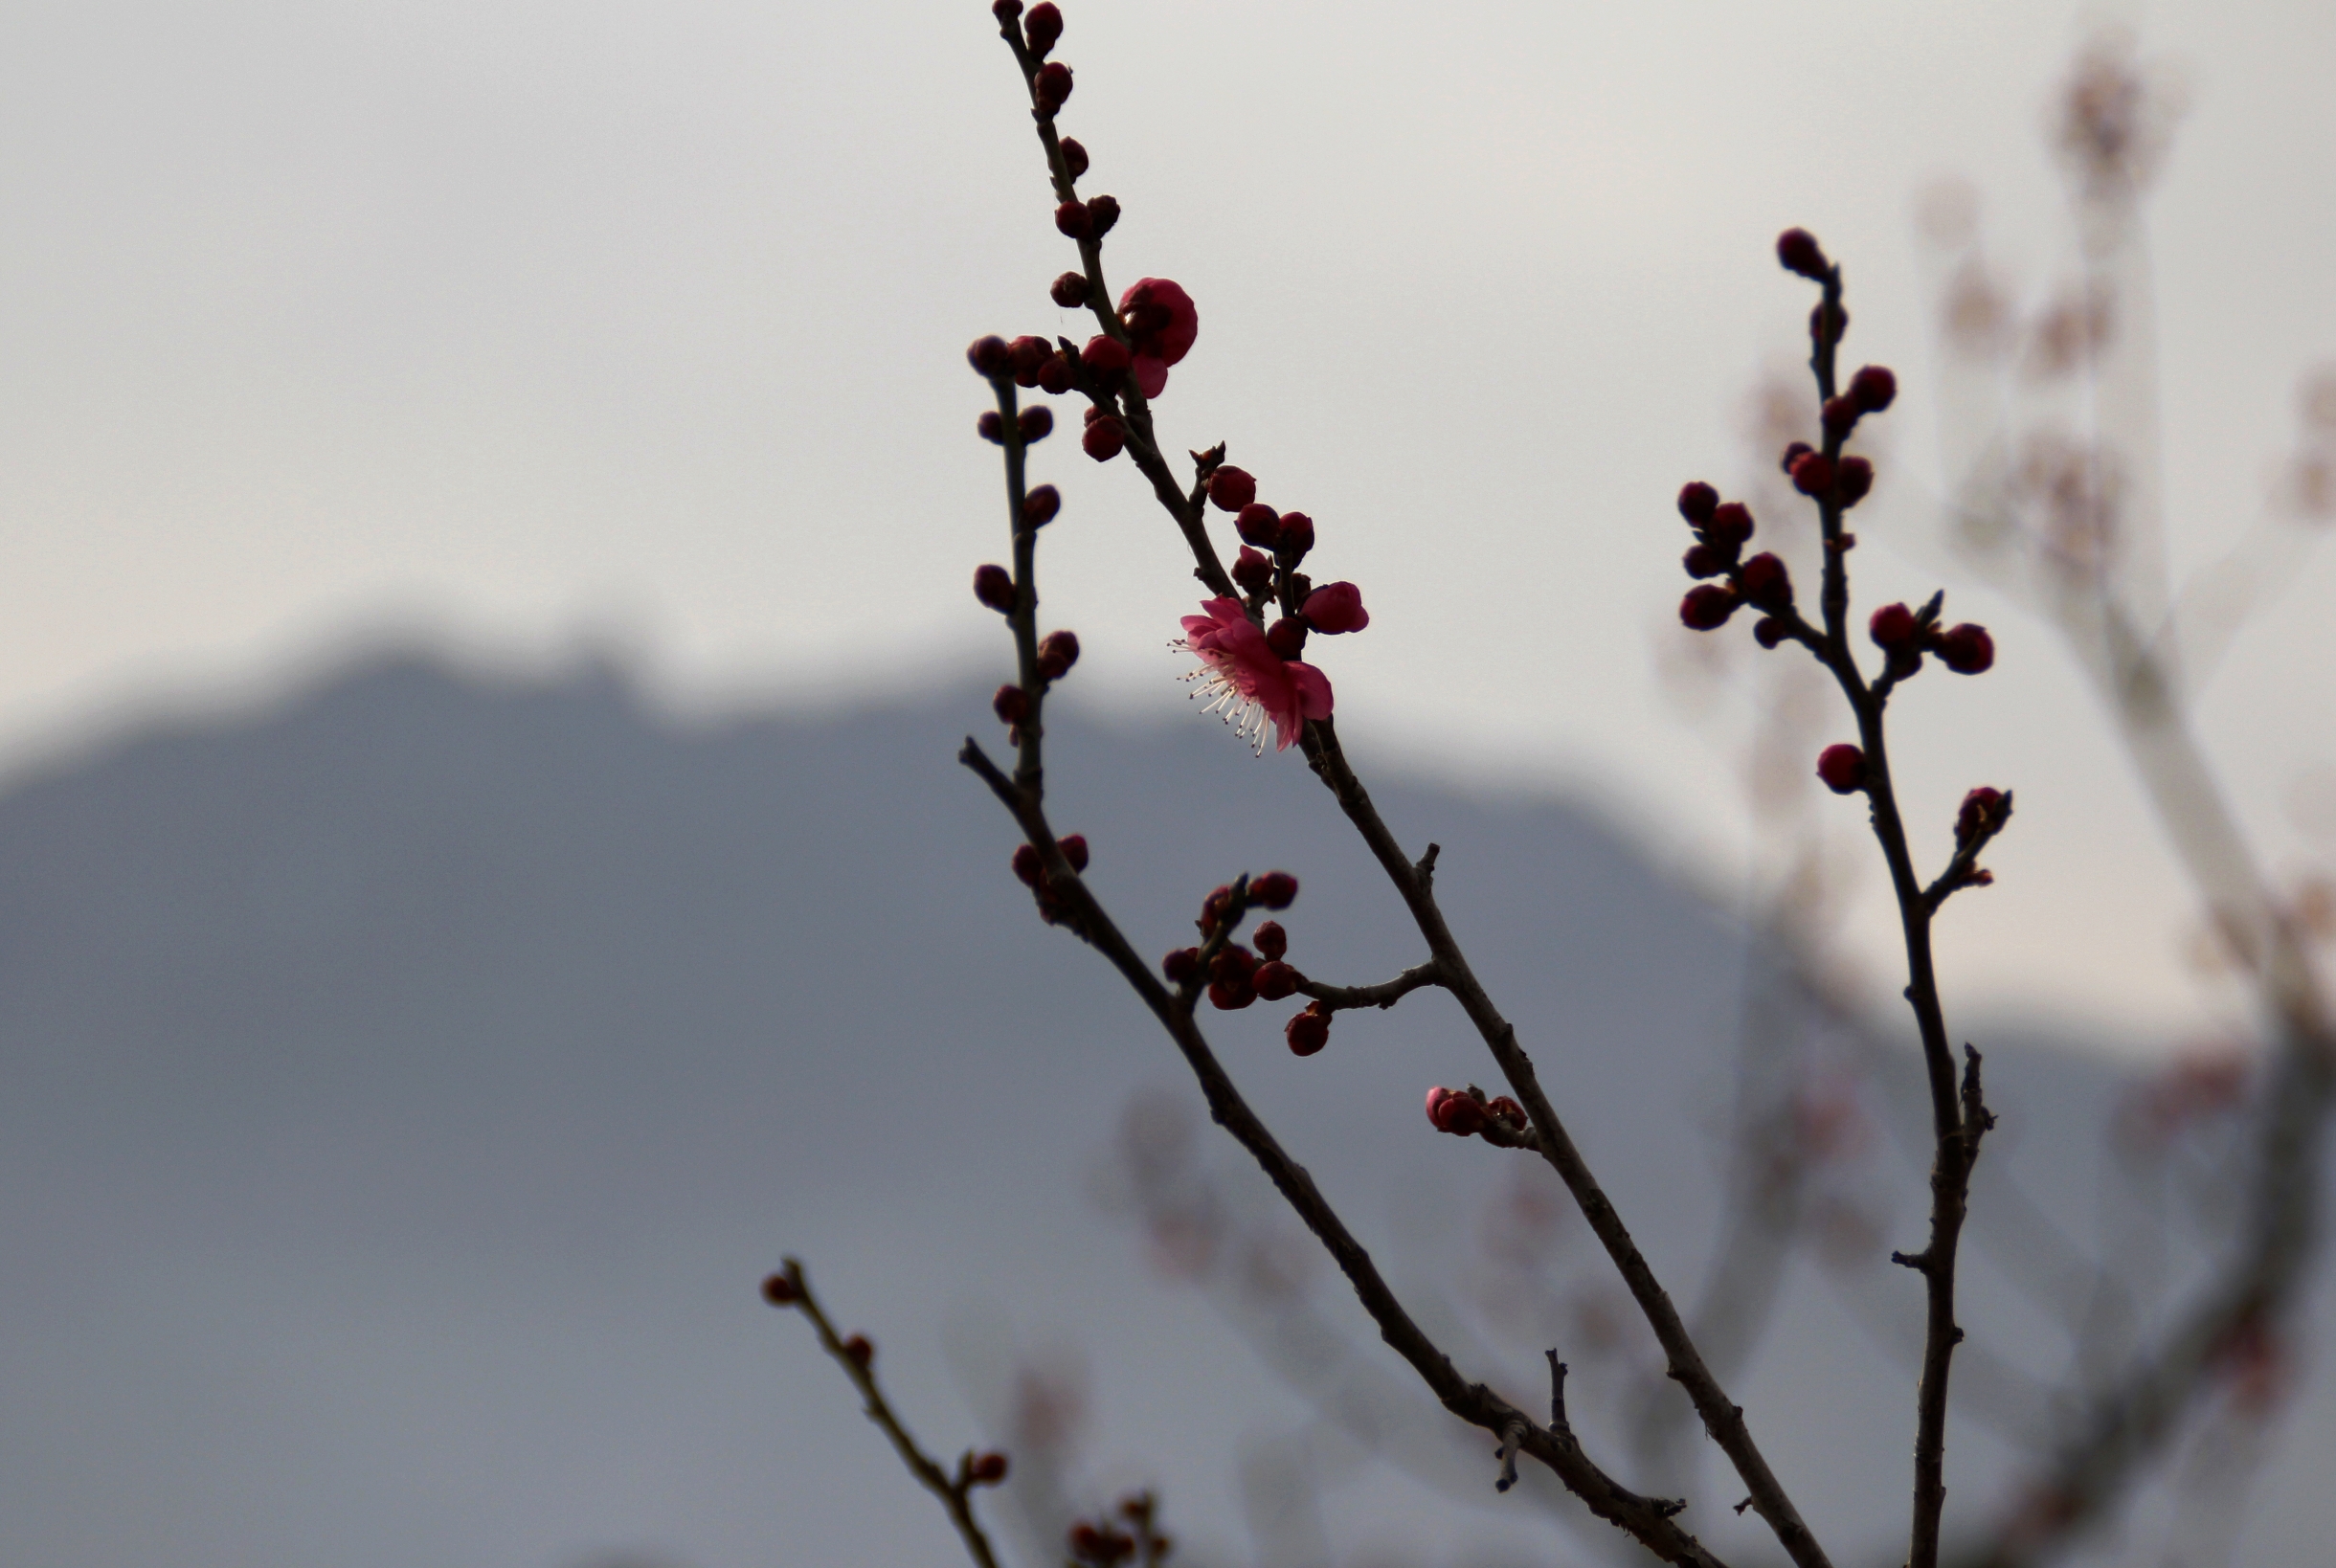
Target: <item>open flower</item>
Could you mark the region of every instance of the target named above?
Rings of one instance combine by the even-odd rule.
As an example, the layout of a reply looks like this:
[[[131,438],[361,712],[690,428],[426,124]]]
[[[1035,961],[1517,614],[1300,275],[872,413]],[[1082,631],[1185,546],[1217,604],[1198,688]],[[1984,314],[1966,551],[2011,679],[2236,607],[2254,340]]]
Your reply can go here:
[[[1194,695],[1211,695],[1206,712],[1224,711],[1228,723],[1262,754],[1267,721],[1274,727],[1276,750],[1287,749],[1296,739],[1304,720],[1329,718],[1333,708],[1332,687],[1322,672],[1301,661],[1284,660],[1272,651],[1262,633],[1247,618],[1240,599],[1221,597],[1203,601],[1205,615],[1181,617],[1186,637],[1173,646],[1199,656],[1202,666],[1183,678],[1201,683]]]
[[[1174,281],[1144,277],[1124,292],[1119,302],[1120,314],[1129,330],[1134,353],[1133,376],[1146,398],[1157,396],[1166,384],[1168,368],[1179,362],[1190,350],[1198,331],[1197,310],[1189,296]]]

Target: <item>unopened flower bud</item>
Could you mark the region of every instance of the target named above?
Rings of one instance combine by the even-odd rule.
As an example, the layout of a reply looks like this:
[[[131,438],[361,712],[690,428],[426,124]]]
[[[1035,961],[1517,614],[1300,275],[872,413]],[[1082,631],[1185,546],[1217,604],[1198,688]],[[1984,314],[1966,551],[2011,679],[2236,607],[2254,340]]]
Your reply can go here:
[[[1837,794],[1848,795],[1863,788],[1867,775],[1867,760],[1861,749],[1854,745],[1843,743],[1826,748],[1819,755],[1816,771],[1821,780]]]
[[[1792,604],[1793,593],[1786,564],[1772,553],[1763,552],[1745,561],[1739,574],[1741,593],[1747,601],[1761,608],[1772,611],[1782,611]]]
[[[1125,447],[1126,430],[1116,417],[1105,415],[1094,419],[1088,424],[1082,439],[1083,450],[1094,460],[1105,461],[1116,457]]]
[[[1281,514],[1275,552],[1288,565],[1294,566],[1303,559],[1314,545],[1314,526],[1310,516],[1302,512],[1293,511]]]
[[[1259,965],[1252,977],[1252,983],[1260,1000],[1276,1001],[1286,998],[1296,991],[1296,972],[1285,963],[1277,960],[1269,960]]]
[[[1084,273],[1076,270],[1067,270],[1054,280],[1049,289],[1050,298],[1060,306],[1067,309],[1074,309],[1085,305],[1090,296],[1089,280]]]
[[[1521,1105],[1511,1096],[1499,1096],[1490,1100],[1485,1109],[1489,1119],[1501,1124],[1513,1131],[1522,1131],[1528,1124],[1528,1118]]]
[[[1054,350],[1050,341],[1035,335],[1017,336],[1009,346],[1008,363],[1018,385],[1025,389],[1035,386],[1038,368]]]
[[[1084,872],[1089,862],[1089,845],[1083,834],[1071,834],[1057,840],[1058,848],[1074,872]]]
[[[978,416],[977,424],[977,434],[994,444],[1003,444],[1003,424],[998,410],[985,411]]]
[[[1211,956],[1208,973],[1211,980],[1216,983],[1247,985],[1260,965],[1256,957],[1249,950],[1237,944],[1227,944]]]
[[[1706,579],[1718,575],[1729,564],[1719,551],[1705,544],[1693,545],[1685,553],[1682,562],[1684,569],[1692,578]]]
[[[977,568],[974,581],[974,589],[978,602],[1001,614],[1009,614],[1014,607],[1015,587],[1011,574],[1005,567],[995,564],[985,564]]]
[[[1304,599],[1300,613],[1312,630],[1326,635],[1338,635],[1360,631],[1370,625],[1369,614],[1362,604],[1359,587],[1350,582],[1338,581],[1314,590]]]
[[[1037,663],[1040,673],[1048,680],[1057,680],[1063,677],[1076,661],[1080,653],[1079,639],[1075,634],[1065,629],[1048,634],[1039,644],[1037,650]]]
[[[1721,549],[1740,546],[1750,539],[1755,530],[1754,521],[1747,505],[1741,503],[1727,503],[1717,507],[1703,529],[1704,539]]]
[[[1054,421],[1051,410],[1044,404],[1034,404],[1019,412],[1018,424],[1022,439],[1026,444],[1041,440],[1052,431]]]
[[[797,1299],[797,1294],[790,1279],[783,1273],[774,1273],[763,1280],[760,1287],[761,1294],[766,1303],[775,1308],[783,1308],[795,1305]]]
[[[1700,527],[1708,523],[1719,502],[1718,491],[1707,482],[1698,481],[1686,483],[1678,493],[1677,507],[1680,513],[1691,526]]]
[[[1847,456],[1837,462],[1834,487],[1836,498],[1843,508],[1853,506],[1871,491],[1875,472],[1870,461],[1861,456]]]
[[[1127,345],[1108,335],[1099,333],[1093,336],[1080,350],[1083,364],[1097,371],[1108,373],[1126,370],[1134,358]]]
[[[1044,878],[1043,861],[1036,847],[1026,842],[1017,846],[1011,857],[1011,866],[1017,878],[1026,885],[1035,888],[1039,886]]]
[[[996,1485],[1003,1482],[1008,1473],[1009,1465],[1007,1456],[1003,1452],[990,1451],[974,1456],[967,1468],[967,1479],[976,1485]]]
[[[1741,602],[1734,587],[1725,584],[1706,583],[1690,590],[1682,600],[1679,613],[1682,623],[1690,629],[1700,631],[1714,630],[1724,624]]]
[[[1286,930],[1276,921],[1265,921],[1256,928],[1251,938],[1255,950],[1267,960],[1279,961],[1286,955],[1288,940]]]
[[[1200,918],[1196,923],[1204,936],[1212,935],[1226,919],[1232,906],[1233,890],[1229,885],[1220,885],[1204,898]]]
[[[1980,787],[1968,792],[1959,809],[1955,831],[1958,846],[1965,845],[1983,833],[1991,833],[2000,829],[2009,810],[2007,794],[1991,787]]]
[[[1246,977],[1229,982],[1213,980],[1207,988],[1207,997],[1212,1005],[1222,1010],[1240,1010],[1249,1006],[1257,1000],[1256,993]]]
[[[1269,648],[1278,657],[1286,661],[1298,659],[1303,652],[1308,629],[1302,617],[1285,616],[1278,618],[1266,629],[1266,638]]]
[[[1429,1101],[1429,1118],[1439,1131],[1458,1136],[1470,1136],[1481,1131],[1486,1121],[1485,1107],[1472,1096],[1464,1092],[1445,1090],[1439,1096],[1432,1090]]]
[[[1060,61],[1053,61],[1043,66],[1037,74],[1035,84],[1038,104],[1044,113],[1050,116],[1057,112],[1071,94],[1073,83],[1071,70]]]
[[[1086,204],[1075,199],[1059,204],[1055,211],[1054,219],[1058,232],[1076,240],[1088,237],[1091,232],[1091,218]]]
[[[1755,623],[1753,630],[1756,640],[1763,648],[1773,650],[1785,640],[1788,631],[1787,623],[1775,616],[1764,616]]]
[[[1022,13],[1022,0],[993,0],[992,11],[995,17],[1002,24],[1010,24]]]
[[[1044,484],[1031,489],[1024,498],[1022,512],[1024,520],[1033,526],[1042,526],[1052,520],[1060,510],[1061,499],[1059,490],[1053,484]]]
[[[1825,282],[1829,272],[1829,263],[1816,238],[1805,229],[1794,227],[1779,235],[1776,246],[1779,260],[1786,269],[1815,281]]]
[[[1043,57],[1060,38],[1064,30],[1064,20],[1059,8],[1049,0],[1041,0],[1040,4],[1032,7],[1024,22],[1025,36],[1032,54]]]
[[[987,377],[994,377],[1006,371],[1010,364],[1010,347],[1002,337],[992,334],[977,339],[969,347],[967,356],[970,365],[979,373]]]
[[[1796,440],[1787,444],[1783,453],[1780,463],[1781,470],[1788,477],[1801,458],[1815,450],[1808,442]]]
[[[1089,167],[1089,153],[1075,138],[1066,137],[1060,139],[1059,146],[1070,178],[1074,181],[1083,176]]]
[[[1200,973],[1200,950],[1195,946],[1173,951],[1163,957],[1161,968],[1164,976],[1171,984],[1181,987],[1196,979]]]
[[[864,1371],[871,1365],[875,1352],[872,1343],[864,1334],[854,1333],[843,1341],[842,1347],[843,1354]]]
[[[1994,648],[1991,638],[1985,628],[1971,623],[1962,623],[1938,636],[1935,645],[1942,661],[1958,674],[1976,675],[1990,668],[1994,661]]]
[[[1255,501],[1257,481],[1247,471],[1233,465],[1220,465],[1209,478],[1207,491],[1211,504],[1221,510],[1238,513]]]
[[[1821,424],[1829,437],[1836,440],[1844,438],[1851,433],[1865,411],[1858,403],[1847,396],[1838,396],[1826,400],[1821,409]]]
[[[993,708],[1000,721],[1010,726],[1018,725],[1027,718],[1028,710],[1028,696],[1020,685],[1002,684],[993,698]]]
[[[1050,394],[1061,395],[1072,387],[1075,377],[1068,359],[1058,350],[1042,364],[1036,375],[1037,387]]]
[[[1286,1042],[1293,1055],[1307,1057],[1316,1054],[1326,1046],[1331,1027],[1331,1015],[1317,1001],[1292,1017],[1285,1027]]]
[[[1252,503],[1240,509],[1235,520],[1236,531],[1243,540],[1263,549],[1272,550],[1279,532],[1279,514],[1271,507],[1261,503]]]
[[[1297,880],[1291,873],[1275,870],[1252,879],[1248,887],[1248,896],[1250,904],[1269,909],[1280,910],[1290,907],[1299,892]]]
[[[1116,224],[1121,214],[1120,204],[1110,194],[1099,194],[1086,199],[1090,220],[1090,231],[1093,237],[1100,239]]]
[[[1246,545],[1241,549],[1229,573],[1235,582],[1245,593],[1259,594],[1270,587],[1273,571],[1272,561],[1269,557]]]
[[[1870,618],[1870,634],[1874,642],[1884,649],[1895,650],[1913,639],[1917,629],[1915,616],[1911,609],[1903,603],[1892,603],[1877,609]]]
[[[1855,373],[1848,387],[1846,395],[1865,413],[1877,414],[1889,408],[1895,399],[1897,385],[1894,373],[1888,368],[1868,365]]]
[[[1812,451],[1805,454],[1795,461],[1790,472],[1796,489],[1809,497],[1821,497],[1832,488],[1835,476],[1833,461],[1819,452]]]

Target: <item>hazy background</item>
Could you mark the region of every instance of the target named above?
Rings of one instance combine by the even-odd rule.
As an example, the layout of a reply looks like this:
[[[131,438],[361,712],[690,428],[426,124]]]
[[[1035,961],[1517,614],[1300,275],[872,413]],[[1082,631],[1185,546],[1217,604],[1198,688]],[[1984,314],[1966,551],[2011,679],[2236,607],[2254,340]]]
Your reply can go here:
[[[692,1563],[861,1560],[864,1518],[914,1518],[824,1368],[740,1291],[781,1245],[803,1246],[923,1389],[947,1389],[939,1325],[994,1310],[1019,1333],[1090,1327],[1099,1390],[1135,1355],[1176,1418],[1112,1427],[1111,1451],[1226,1520],[1224,1432],[1277,1430],[1204,1312],[1168,1320],[1077,1184],[1157,1046],[1102,1066],[1000,997],[980,1027],[1043,1044],[1007,1065],[950,1056],[981,962],[1038,952],[1124,1033],[1127,1004],[996,886],[1004,831],[946,761],[1005,650],[966,579],[1004,547],[963,343],[980,331],[1081,331],[1043,293],[1067,261],[1011,67],[981,5],[106,4],[0,11],[0,839],[7,842],[16,1271],[9,1315],[12,1561],[581,1563],[635,1543]],[[1676,629],[1679,482],[1741,480],[1745,392],[1796,340],[1808,291],[1773,265],[1773,233],[1807,223],[1849,267],[1853,355],[1901,370],[1880,488],[1860,514],[1861,603],[1928,592],[1997,632],[1998,673],[1910,688],[1897,743],[1933,856],[1968,784],[2019,789],[1997,887],[1943,923],[1954,1019],[2144,1055],[2217,1026],[2224,1002],[2185,971],[2182,893],[2077,675],[2037,622],[1961,579],[1934,543],[1927,325],[1910,217],[1925,181],[1959,171],[1983,191],[1992,252],[2040,289],[2068,259],[2043,104],[2087,24],[2121,18],[2186,82],[2190,108],[2153,209],[2175,554],[2195,561],[2261,507],[2302,371],[2335,357],[2336,14],[2324,6],[1231,4],[1078,3],[1060,53],[1079,73],[1065,121],[1128,211],[1107,252],[1112,278],[1176,277],[1200,302],[1202,339],[1158,407],[1176,446],[1227,439],[1272,502],[1317,518],[1317,573],[1361,583],[1375,624],[1321,649],[1359,763],[1418,790],[1417,835],[1482,808],[1491,865],[1586,834],[1588,912],[1521,885],[1520,1000],[1555,1031],[1633,1025],[1685,1064],[1650,1114],[1691,1116],[1733,998],[1726,922],[1651,870],[1730,902],[1745,820],[1735,768],[1664,701],[1655,654]],[[1047,620],[1079,629],[1094,765],[1217,754],[1227,767],[1158,809],[1227,833],[1247,792],[1304,794],[1293,763],[1252,763],[1185,710],[1163,642],[1195,594],[1176,544],[1125,464],[1097,469],[1059,437],[1035,465],[1067,499],[1045,542]],[[2246,820],[2282,874],[2320,855],[2289,808],[2336,754],[2325,553],[2250,627],[2208,692],[2202,722]],[[1700,943],[1701,980],[1549,952],[1626,882]],[[978,1170],[1040,1073],[1082,1125],[1028,1127],[993,1230]],[[1333,861],[1317,801],[1224,855]],[[886,933],[922,930],[904,949],[943,969],[938,1016],[868,1010],[906,1006]],[[1416,1137],[1419,1057],[1346,1093]],[[805,854],[819,840],[887,846],[891,882]],[[744,735],[771,767],[698,777],[716,737]],[[915,926],[941,854],[961,900]],[[1163,921],[1168,845],[1130,906]],[[1358,1219],[1401,1176],[1362,1164]],[[365,649],[430,649],[381,677]],[[1072,827],[1114,808],[1099,775]],[[827,793],[785,785],[799,751]]]

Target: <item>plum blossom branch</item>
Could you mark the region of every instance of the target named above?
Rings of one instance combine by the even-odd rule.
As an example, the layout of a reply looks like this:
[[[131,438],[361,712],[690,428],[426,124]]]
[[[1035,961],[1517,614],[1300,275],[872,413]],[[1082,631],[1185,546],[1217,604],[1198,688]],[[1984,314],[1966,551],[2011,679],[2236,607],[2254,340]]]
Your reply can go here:
[[[1388,1009],[1419,988],[1441,984],[1442,972],[1435,960],[1431,960],[1405,970],[1392,980],[1357,987],[1342,987],[1316,982],[1300,974],[1295,988],[1332,1011],[1371,1007]]]
[[[770,1306],[800,1311],[812,1324],[824,1351],[842,1368],[864,1399],[866,1416],[883,1430],[914,1478],[942,1502],[977,1568],[997,1568],[997,1558],[973,1512],[972,1495],[975,1487],[1000,1485],[1005,1478],[1009,1465],[1004,1453],[964,1451],[953,1475],[923,1451],[891,1409],[874,1377],[874,1345],[861,1333],[840,1336],[810,1288],[805,1270],[797,1259],[786,1258],[779,1272],[765,1278],[761,1292]]]

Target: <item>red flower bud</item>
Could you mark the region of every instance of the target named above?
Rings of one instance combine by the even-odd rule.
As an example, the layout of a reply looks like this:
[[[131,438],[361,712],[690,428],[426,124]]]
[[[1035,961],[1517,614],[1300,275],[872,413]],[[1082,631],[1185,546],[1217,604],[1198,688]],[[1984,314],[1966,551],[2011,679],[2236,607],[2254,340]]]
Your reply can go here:
[[[985,564],[977,568],[974,581],[974,590],[978,602],[1001,614],[1010,613],[1014,607],[1015,588],[1011,574],[1005,567],[995,564]]]
[[[1201,917],[1196,923],[1205,937],[1213,934],[1224,922],[1231,907],[1232,889],[1229,885],[1220,885],[1207,895],[1203,902]]]
[[[1703,529],[1704,539],[1720,548],[1739,547],[1752,536],[1755,530],[1754,521],[1748,507],[1743,503],[1729,503],[1718,506]]]
[[[977,1455],[970,1462],[967,1471],[968,1479],[975,1484],[995,1485],[1001,1483],[1008,1474],[1008,1457],[1002,1452],[991,1451]]]
[[[843,1354],[864,1371],[871,1365],[875,1352],[871,1342],[863,1334],[856,1333],[843,1340],[842,1347]]]
[[[1796,440],[1788,444],[1784,451],[1780,464],[1782,471],[1789,477],[1795,465],[1802,458],[1814,450],[1808,442]]]
[[[1240,509],[1235,520],[1236,531],[1245,542],[1268,550],[1272,549],[1279,531],[1279,515],[1273,508],[1261,503],[1252,503]]]
[[[1680,617],[1683,624],[1692,630],[1708,631],[1723,625],[1741,602],[1735,588],[1724,584],[1706,583],[1689,591],[1681,602]]]
[[[1850,383],[1846,395],[1865,413],[1877,414],[1889,408],[1894,401],[1897,390],[1895,375],[1887,367],[1868,366],[1858,370]]]
[[[1875,643],[1882,648],[1894,650],[1912,639],[1916,632],[1916,621],[1912,610],[1903,603],[1893,603],[1877,609],[1870,618],[1870,634]]]
[[[1035,527],[1042,526],[1052,520],[1060,510],[1061,499],[1059,490],[1053,484],[1043,484],[1029,491],[1024,499],[1022,513],[1025,521]]]
[[[1072,387],[1075,377],[1067,358],[1058,350],[1042,364],[1036,375],[1036,383],[1040,389],[1053,395],[1061,395]]]
[[[1200,951],[1196,946],[1171,951],[1162,960],[1162,973],[1171,984],[1180,987],[1197,978],[1200,973]]]
[[[1021,724],[1028,715],[1028,697],[1021,686],[1013,684],[1002,684],[996,693],[993,702],[993,708],[1000,721],[1010,726]]]
[[[1500,1123],[1512,1131],[1521,1132],[1529,1122],[1521,1104],[1510,1096],[1500,1096],[1490,1100],[1485,1109],[1490,1120]]]
[[[1837,396],[1825,401],[1821,410],[1821,423],[1829,437],[1838,440],[1846,437],[1853,429],[1865,410],[1849,396]]]
[[[1991,787],[1980,787],[1969,792],[1960,806],[1955,830],[1955,838],[1959,846],[1966,845],[1981,833],[1998,831],[2009,810],[2007,794]]]
[[[1293,511],[1282,514],[1275,552],[1286,564],[1295,566],[1311,550],[1314,542],[1314,526],[1309,514]]]
[[[1107,373],[1124,371],[1132,362],[1133,355],[1127,345],[1106,334],[1095,334],[1081,350],[1082,361],[1092,370]]]
[[[1264,593],[1271,585],[1273,567],[1269,557],[1245,545],[1241,549],[1230,572],[1234,582],[1247,594]]]
[[[1296,991],[1297,973],[1285,963],[1275,960],[1270,960],[1259,965],[1252,977],[1252,983],[1260,1000],[1274,1001],[1284,999]]]
[[[1099,194],[1086,199],[1090,220],[1090,231],[1093,237],[1100,239],[1113,228],[1121,215],[1120,204],[1110,194]]]
[[[1683,557],[1683,568],[1692,578],[1706,579],[1718,575],[1729,564],[1720,552],[1708,545],[1699,543],[1688,549]]]
[[[1087,238],[1091,233],[1091,219],[1086,204],[1075,199],[1059,204],[1055,211],[1054,219],[1058,231],[1066,236],[1075,239]]]
[[[784,1308],[794,1305],[797,1299],[796,1290],[787,1276],[781,1273],[775,1273],[764,1278],[760,1288],[762,1296],[766,1303],[775,1308]]]
[[[1810,497],[1821,497],[1832,488],[1835,476],[1833,461],[1818,452],[1808,452],[1796,460],[1791,470],[1791,478],[1796,489]]]
[[[1208,480],[1207,491],[1210,503],[1222,510],[1238,513],[1255,501],[1256,482],[1248,472],[1236,466],[1220,465]]]
[[[1870,492],[1874,478],[1874,468],[1867,459],[1857,456],[1849,456],[1841,459],[1836,466],[1835,493],[1840,504],[1846,508],[1854,505]]]
[[[1746,600],[1761,608],[1772,611],[1782,611],[1792,604],[1793,593],[1786,564],[1773,554],[1764,552],[1745,561],[1739,575],[1741,592]]]
[[[1990,668],[1994,661],[1994,648],[1991,638],[1983,627],[1968,622],[1951,628],[1938,638],[1935,645],[1942,661],[1958,674],[1976,675]]]
[[[1089,862],[1089,846],[1083,834],[1071,834],[1057,840],[1058,847],[1067,862],[1075,872],[1084,872]]]
[[[1678,493],[1677,509],[1691,526],[1700,527],[1709,523],[1718,504],[1718,495],[1715,488],[1707,482],[1698,481],[1686,483]]]
[[[1068,270],[1060,275],[1050,286],[1049,293],[1053,302],[1063,308],[1074,309],[1085,305],[1090,296],[1089,280],[1084,273],[1074,270]]]
[[[1279,961],[1287,954],[1287,931],[1277,921],[1264,921],[1252,932],[1252,942],[1256,951],[1267,960]]]
[[[1274,910],[1285,909],[1292,905],[1298,893],[1298,882],[1291,873],[1276,870],[1252,879],[1248,886],[1248,899],[1252,905]]]
[[[1058,143],[1070,178],[1074,181],[1083,176],[1089,167],[1089,153],[1075,138],[1064,137]]]
[[[1026,842],[1017,846],[1011,858],[1011,866],[1017,878],[1026,885],[1035,888],[1039,886],[1044,877],[1042,859],[1036,847]]]
[[[1222,1010],[1240,1010],[1253,1004],[1257,998],[1254,990],[1246,977],[1231,981],[1214,981],[1207,987],[1207,997],[1212,1005]]]
[[[1008,362],[1018,385],[1025,389],[1035,386],[1038,368],[1055,350],[1047,339],[1032,335],[1024,335],[1016,338],[1009,346]]]
[[[995,444],[1003,444],[1003,423],[998,411],[990,410],[982,413],[977,418],[977,429],[979,436]]]
[[[1844,743],[1831,746],[1822,750],[1817,763],[1817,774],[1826,785],[1836,793],[1844,795],[1853,793],[1863,787],[1867,776],[1867,761],[1864,753],[1857,746]]]
[[[1805,229],[1795,227],[1786,231],[1777,237],[1776,249],[1780,263],[1787,270],[1815,281],[1825,282],[1829,272],[1829,264],[1816,238]]]
[[[1449,1090],[1429,1091],[1429,1118],[1439,1131],[1461,1136],[1470,1136],[1481,1131],[1486,1121],[1486,1108],[1469,1093]]]
[[[1044,404],[1034,404],[1022,410],[1017,418],[1022,440],[1026,444],[1041,440],[1052,431],[1054,419],[1051,410]]]
[[[1298,659],[1303,651],[1308,628],[1302,618],[1294,616],[1281,616],[1266,629],[1266,638],[1269,648],[1278,657],[1286,661]]]
[[[1032,7],[1024,22],[1025,36],[1032,54],[1043,57],[1062,35],[1064,21],[1059,8],[1049,0],[1041,0],[1040,4]]]
[[[1038,105],[1048,117],[1057,112],[1073,91],[1072,72],[1066,64],[1056,61],[1044,65],[1037,74],[1035,87]]]
[[[1330,1032],[1331,1016],[1316,1002],[1292,1017],[1285,1026],[1286,1042],[1293,1055],[1307,1057],[1318,1053],[1326,1046]]]
[[[1021,0],[993,0],[992,11],[995,17],[1002,24],[1010,24],[1021,15],[1023,8]]]
[[[1370,622],[1369,614],[1362,604],[1359,587],[1350,582],[1339,581],[1316,589],[1307,596],[1301,608],[1301,614],[1312,630],[1327,635],[1339,635],[1366,629]]]
[[[1786,622],[1774,616],[1763,616],[1753,628],[1756,640],[1764,649],[1774,649],[1785,640],[1788,629]]]
[[[1106,415],[1094,419],[1088,424],[1082,441],[1083,450],[1094,460],[1106,461],[1117,456],[1125,446],[1126,430],[1117,418]]]
[[[1009,347],[1004,339],[993,334],[977,339],[968,348],[969,365],[985,377],[995,377],[1004,372],[1009,367]]]
[[[1060,630],[1050,634],[1040,642],[1037,649],[1037,663],[1040,673],[1049,680],[1059,680],[1076,661],[1080,653],[1080,643],[1074,632]]]

